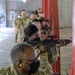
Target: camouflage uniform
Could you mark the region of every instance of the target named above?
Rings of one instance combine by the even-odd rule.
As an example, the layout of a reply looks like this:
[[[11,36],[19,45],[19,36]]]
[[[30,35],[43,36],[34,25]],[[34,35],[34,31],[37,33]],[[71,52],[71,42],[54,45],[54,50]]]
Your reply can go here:
[[[53,73],[51,65],[52,64],[56,62],[59,55],[58,56],[58,51],[57,54],[52,56],[49,48],[48,47],[47,51],[40,54],[40,68],[45,74],[46,75],[53,75]],[[43,40],[44,35],[43,37],[41,34],[41,38],[40,36],[41,40]],[[58,49],[57,47],[56,51]],[[38,53],[38,48],[37,51]]]
[[[42,53],[39,52],[41,51],[37,48],[36,50],[38,55],[39,54],[40,54],[39,58],[38,58],[40,62],[40,65],[39,70],[42,70],[43,71],[45,75],[53,75],[53,73],[52,68],[48,59],[49,54],[48,56],[48,49],[46,52]],[[40,46],[39,43],[38,45],[33,48],[35,48],[38,46]],[[52,59],[52,57],[49,57],[49,59]],[[26,43],[26,42],[25,41],[25,43]]]
[[[40,56],[40,68],[45,74],[46,75],[52,75],[53,73],[50,63],[48,61],[48,55],[46,51],[45,53],[41,53]]]
[[[21,14],[21,17],[23,21],[23,25],[25,29],[26,26],[26,21],[28,17],[24,14]]]
[[[26,21],[26,26],[28,26],[33,20],[33,18],[28,18]]]
[[[53,75],[52,67],[51,67],[50,63],[53,64],[56,60],[57,62],[56,58],[58,55],[57,54],[54,56],[49,55],[51,54],[49,48],[46,52],[42,53],[41,54],[40,51],[41,50],[37,49],[36,50],[38,54],[40,53],[40,57],[39,55],[40,66],[39,69],[43,71],[45,74],[46,75]],[[42,41],[43,37],[42,34],[40,38],[41,38]],[[35,48],[41,44],[39,44],[35,47],[33,48]]]
[[[15,34],[15,42],[17,42],[18,36],[19,35],[20,42],[23,42],[24,38],[24,31],[23,27],[24,29],[23,22],[22,18],[17,18],[14,20],[14,24]]]
[[[19,75],[15,69],[14,68],[12,64],[11,66],[10,66],[0,69],[0,75]],[[30,75],[43,75],[45,74],[41,71],[37,71],[36,73]],[[27,75],[29,74],[24,74]]]

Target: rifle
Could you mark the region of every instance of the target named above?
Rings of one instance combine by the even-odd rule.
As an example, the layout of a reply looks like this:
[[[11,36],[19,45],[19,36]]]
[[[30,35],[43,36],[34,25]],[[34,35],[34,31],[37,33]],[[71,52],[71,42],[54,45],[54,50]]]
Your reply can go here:
[[[45,39],[42,41],[27,41],[27,43],[33,45],[31,46],[36,46],[36,48],[38,48],[40,43],[45,46],[48,46],[49,47],[49,51],[51,52],[48,52],[52,55],[56,55],[57,53],[56,48],[56,44],[61,44],[63,42],[66,44],[68,44],[72,42],[71,40],[67,39],[55,40],[54,41],[53,38],[55,38],[56,37],[51,36],[52,39],[49,39],[50,40],[46,39]]]
[[[48,46],[48,50],[47,51],[48,55],[48,59],[49,63],[53,63],[52,64],[56,62],[58,58],[58,53],[57,49],[56,44],[61,44],[63,42],[66,44],[68,44],[72,42],[71,40],[67,39],[55,40],[50,40],[44,39],[46,40],[43,40],[42,44]]]
[[[52,46],[56,46],[56,44],[61,44],[61,41],[65,43],[66,44],[68,44],[72,42],[72,40],[66,39],[57,40],[53,40],[53,37],[52,39],[48,39],[50,40],[46,39],[42,41],[42,45],[46,45],[52,47]]]
[[[37,47],[35,48],[38,48],[40,45],[40,43],[45,46],[48,46],[48,50],[47,51],[48,55],[48,59],[49,63],[53,63],[52,64],[56,62],[58,58],[58,54],[57,56],[58,53],[56,49],[56,44],[61,44],[63,42],[66,44],[68,44],[72,42],[72,40],[66,39],[56,40],[52,39],[56,37],[53,36],[48,36],[52,38],[48,40],[49,39],[45,39],[41,41],[30,41],[26,42],[32,45]],[[61,41],[62,41],[62,42],[61,43]]]
[[[30,45],[37,46],[35,45],[42,43],[40,44],[44,45],[52,47],[57,45],[55,44],[61,44],[61,41],[65,43],[66,44],[68,44],[72,42],[72,40],[67,39],[55,40],[53,39],[57,36],[48,36],[52,39],[45,39],[41,41],[36,41],[30,40],[32,41],[27,41],[28,44],[32,44]]]

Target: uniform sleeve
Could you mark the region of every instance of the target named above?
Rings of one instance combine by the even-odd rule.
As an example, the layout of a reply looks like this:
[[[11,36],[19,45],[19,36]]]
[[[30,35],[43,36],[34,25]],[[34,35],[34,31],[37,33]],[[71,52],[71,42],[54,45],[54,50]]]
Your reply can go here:
[[[14,28],[16,25],[16,18],[13,23]]]
[[[28,26],[31,21],[32,20],[28,19],[26,21],[26,26]]]

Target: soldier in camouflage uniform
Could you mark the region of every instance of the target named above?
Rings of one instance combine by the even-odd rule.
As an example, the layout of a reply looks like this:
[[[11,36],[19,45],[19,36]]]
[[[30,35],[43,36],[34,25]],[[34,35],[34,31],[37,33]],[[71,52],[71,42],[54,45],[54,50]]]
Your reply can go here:
[[[31,12],[27,11],[27,18],[30,18],[30,13]]]
[[[38,13],[43,11],[42,10],[41,8],[38,8]]]
[[[37,16],[35,12],[32,12],[30,18],[29,17],[26,21],[26,26],[28,26],[33,20],[37,18]]]
[[[26,12],[24,8],[23,10],[22,8],[21,17],[23,21],[24,29],[26,26],[26,21],[28,18],[28,17],[25,12]]]
[[[39,12],[38,15],[38,19],[43,20],[44,18],[43,12]]]
[[[41,66],[40,64],[40,69],[44,71],[43,72],[46,74],[44,75],[52,75],[53,73],[52,69],[49,62],[48,61],[47,47],[40,44],[39,48],[36,49],[37,53],[40,54],[40,62]],[[34,25],[30,26],[32,25],[28,26],[25,30],[25,35],[28,39],[33,40],[36,36],[38,38],[39,34],[38,36],[38,30]],[[35,31],[32,31],[33,30]],[[38,40],[39,39],[37,39],[37,40]],[[38,46],[38,45],[37,44],[37,46]]]
[[[52,66],[51,68],[50,62],[52,64],[57,61],[58,55],[59,57],[58,53],[54,56],[52,57],[50,54],[50,49],[46,46],[40,45],[42,44],[38,44],[35,46],[34,47],[38,48],[36,50],[37,52],[40,56],[39,61],[40,59],[40,69],[44,71],[43,72],[46,74],[44,75],[53,75]],[[25,37],[27,38],[27,42],[29,39],[29,41],[33,40],[34,41],[39,41],[38,29],[37,28],[35,25],[29,25],[25,30]],[[44,38],[43,36],[42,38]],[[27,43],[29,43],[28,41]],[[41,38],[41,40],[42,40],[42,39]],[[30,44],[31,44],[31,43],[30,42]],[[63,43],[62,44],[63,46]],[[32,43],[32,45],[33,45],[33,44]],[[59,47],[60,47],[60,46],[59,45]]]
[[[36,52],[32,46],[27,44],[22,43],[20,44],[15,45],[11,51],[11,59],[13,64],[7,67],[3,68],[0,69],[0,75],[44,75],[44,73],[40,70],[38,70],[39,68],[40,63],[37,57],[37,53]]]
[[[30,23],[33,24],[38,28],[38,33],[40,37],[40,35],[41,25],[40,20],[36,19],[35,19]]]
[[[53,58],[50,56],[49,55],[49,51],[50,53],[48,46],[46,50],[43,51],[45,52],[41,52],[40,57],[40,69],[44,71],[43,72],[47,75],[53,75],[53,73],[52,68],[50,64],[52,64],[48,61]],[[46,31],[45,30],[41,28],[40,33],[40,39],[43,40],[45,39],[45,35]],[[48,58],[48,56],[49,56],[49,57]]]
[[[14,23],[15,36],[15,41],[16,43],[19,37],[20,42],[23,42],[24,38],[24,30],[23,21],[21,17],[20,16],[17,18],[15,18]]]

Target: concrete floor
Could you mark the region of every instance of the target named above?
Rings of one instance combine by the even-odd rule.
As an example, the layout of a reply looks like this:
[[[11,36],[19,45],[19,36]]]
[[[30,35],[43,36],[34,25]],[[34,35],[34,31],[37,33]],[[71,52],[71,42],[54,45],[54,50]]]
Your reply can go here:
[[[14,40],[14,29],[12,28],[0,28],[0,68],[1,68],[10,64],[11,64],[10,53],[11,50],[14,45],[15,45]],[[67,75],[65,71],[66,68],[67,72],[69,70],[71,66],[72,56],[72,44],[71,42],[68,46],[62,47],[60,48],[61,56],[60,55],[61,59],[61,75]],[[70,28],[63,28],[65,29],[60,29],[60,38],[65,39],[65,38],[70,39],[72,35],[72,29]]]

